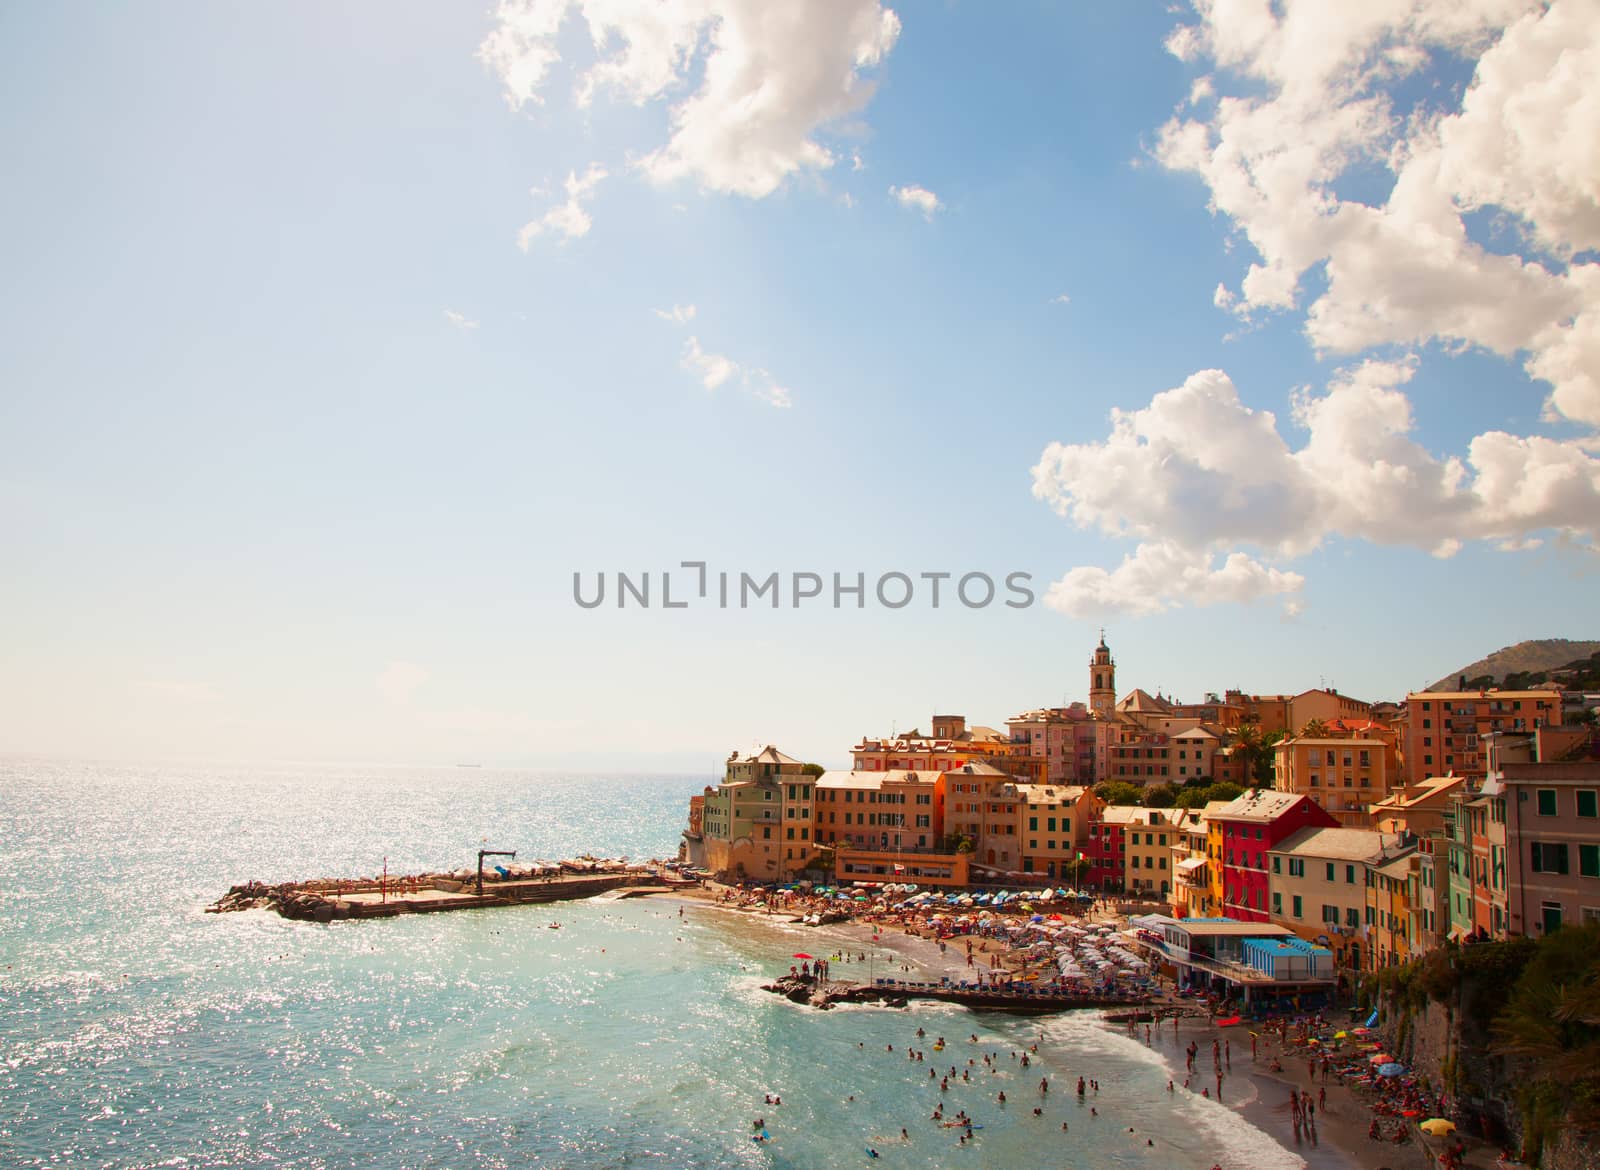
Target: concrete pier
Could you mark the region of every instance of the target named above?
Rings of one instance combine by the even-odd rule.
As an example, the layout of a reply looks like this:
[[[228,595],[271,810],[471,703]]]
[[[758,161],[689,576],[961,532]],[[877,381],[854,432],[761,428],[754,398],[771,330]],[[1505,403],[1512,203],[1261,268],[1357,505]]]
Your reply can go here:
[[[427,913],[545,903],[586,898],[609,893],[616,898],[697,886],[696,882],[672,878],[650,871],[628,871],[611,873],[575,874],[517,880],[485,880],[481,896],[476,891],[475,884],[446,879],[399,879],[385,884],[321,881],[267,886],[255,882],[235,887],[206,910],[210,913],[259,908],[275,910],[284,917],[322,922],[350,919],[385,918],[412,913]]]

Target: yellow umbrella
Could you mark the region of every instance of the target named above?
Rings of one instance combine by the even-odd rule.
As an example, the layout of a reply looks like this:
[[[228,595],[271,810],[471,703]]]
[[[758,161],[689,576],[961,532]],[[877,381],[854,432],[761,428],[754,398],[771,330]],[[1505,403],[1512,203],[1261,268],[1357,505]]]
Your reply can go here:
[[[1335,1032],[1334,1039],[1344,1039],[1348,1037],[1348,1033],[1344,1031]]]
[[[1443,1136],[1453,1133],[1456,1129],[1455,1124],[1447,1119],[1441,1118],[1433,1118],[1420,1123],[1419,1128],[1433,1136]]]

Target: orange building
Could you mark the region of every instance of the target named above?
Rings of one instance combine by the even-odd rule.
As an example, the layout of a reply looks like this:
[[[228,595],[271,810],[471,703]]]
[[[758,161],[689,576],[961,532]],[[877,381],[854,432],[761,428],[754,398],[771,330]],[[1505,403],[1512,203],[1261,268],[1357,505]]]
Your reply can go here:
[[[1368,735],[1298,737],[1282,740],[1276,745],[1274,763],[1274,788],[1279,791],[1306,795],[1332,813],[1343,827],[1359,829],[1372,828],[1371,804],[1384,798],[1400,782],[1398,754],[1391,740]]]
[[[1406,701],[1404,750],[1405,776],[1408,783],[1443,773],[1452,773],[1480,781],[1487,775],[1488,759],[1483,737],[1493,732],[1529,731],[1562,723],[1562,696],[1558,690],[1504,691],[1492,689],[1483,691],[1423,692],[1408,694]]]

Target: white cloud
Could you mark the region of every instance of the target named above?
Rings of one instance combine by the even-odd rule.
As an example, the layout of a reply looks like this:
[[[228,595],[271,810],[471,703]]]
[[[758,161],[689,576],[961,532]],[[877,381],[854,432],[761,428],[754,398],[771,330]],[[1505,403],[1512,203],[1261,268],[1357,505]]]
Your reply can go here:
[[[686,341],[680,361],[681,367],[695,376],[707,390],[715,390],[735,379],[740,389],[776,408],[788,408],[792,406],[791,390],[779,384],[768,370],[758,367],[746,368],[725,355],[705,351],[696,336],[692,336]]]
[[[699,71],[699,87],[671,104],[669,140],[641,157],[637,165],[656,183],[690,178],[705,189],[759,198],[772,193],[796,172],[826,170],[838,160],[818,139],[819,131],[864,109],[875,88],[862,72],[882,63],[901,31],[899,18],[876,0],[834,0],[830,3],[775,4],[762,0],[665,0],[647,5],[623,0],[500,0],[496,26],[481,46],[479,57],[502,79],[512,109],[536,101],[553,65],[561,59],[556,38],[568,13],[577,13],[588,29],[598,60],[578,78],[575,97],[584,106],[605,90],[639,105],[675,98]]]
[[[527,251],[533,239],[547,232],[555,232],[567,239],[585,236],[592,226],[592,220],[583,203],[592,197],[595,188],[609,173],[598,163],[590,165],[581,178],[576,172],[570,172],[564,184],[567,197],[565,202],[549,209],[542,217],[523,226],[518,236],[518,245],[523,251]],[[536,188],[532,193],[539,194]]]
[[[447,308],[444,312],[445,319],[454,326],[465,331],[473,330],[479,328],[479,321],[468,319],[464,314]]]
[[[697,337],[691,335],[685,343],[680,365],[699,379],[706,389],[715,390],[737,374],[739,369],[737,364],[725,356],[704,351]]]
[[[1162,129],[1155,156],[1170,168],[1197,173],[1208,186],[1213,210],[1227,217],[1258,254],[1235,289],[1218,288],[1217,305],[1244,318],[1297,308],[1307,272],[1323,266],[1327,285],[1306,309],[1306,334],[1318,351],[1350,354],[1384,344],[1479,346],[1505,356],[1521,355],[1528,374],[1551,385],[1548,409],[1565,418],[1600,426],[1600,271],[1587,251],[1600,246],[1600,63],[1600,0],[1355,0],[1338,4],[1208,3],[1196,23],[1174,30],[1167,47],[1177,56],[1217,67],[1191,89],[1189,105],[1215,94],[1204,115],[1181,110]],[[1472,82],[1462,94],[1435,86],[1412,108],[1397,83],[1414,79],[1442,56],[1476,63]],[[1469,237],[1462,215],[1482,208],[1501,214],[1522,235],[1520,249],[1491,251]],[[1347,176],[1388,171],[1393,188],[1370,203],[1340,192]]]
[[[904,187],[894,186],[889,187],[889,194],[905,208],[918,211],[931,221],[934,215],[945,207],[936,194],[920,186],[913,185]]]
[[[1212,555],[1184,548],[1172,542],[1142,543],[1112,572],[1098,567],[1077,567],[1049,586],[1043,599],[1046,605],[1079,619],[1121,613],[1139,616],[1154,614],[1182,605],[1203,606],[1224,603],[1249,603],[1268,597],[1298,592],[1305,582],[1301,574],[1274,569],[1241,552],[1234,552],[1214,568]]]
[[[664,320],[681,325],[693,320],[696,314],[696,305],[690,304],[685,306],[675,305],[670,311],[657,309],[651,310],[655,315]]]
[[[1071,303],[1071,297],[1067,294],[1063,293],[1051,298],[1049,303],[1053,304],[1068,305]]]
[[[1600,528],[1600,463],[1582,443],[1489,431],[1472,439],[1464,456],[1436,457],[1413,440],[1411,404],[1401,388],[1413,375],[1414,363],[1369,361],[1338,373],[1323,394],[1299,393],[1293,401],[1293,420],[1308,433],[1298,450],[1285,440],[1272,413],[1248,408],[1222,370],[1200,371],[1137,411],[1113,411],[1111,433],[1104,441],[1049,445],[1033,470],[1034,493],[1077,526],[1142,542],[1116,571],[1076,568],[1061,580],[1057,608],[1119,605],[1133,612],[1156,612],[1172,604],[1240,600],[1298,589],[1300,580],[1237,551],[1242,544],[1280,561],[1303,556],[1336,536],[1395,546],[1412,546],[1446,558],[1471,541],[1496,541],[1500,547],[1524,547],[1543,530],[1593,545]],[[1211,569],[1212,556],[1229,553],[1221,569]]]
[[[375,680],[375,686],[382,697],[390,703],[402,705],[409,703],[414,693],[430,676],[430,672],[423,667],[410,662],[396,660],[389,663],[385,669]]]

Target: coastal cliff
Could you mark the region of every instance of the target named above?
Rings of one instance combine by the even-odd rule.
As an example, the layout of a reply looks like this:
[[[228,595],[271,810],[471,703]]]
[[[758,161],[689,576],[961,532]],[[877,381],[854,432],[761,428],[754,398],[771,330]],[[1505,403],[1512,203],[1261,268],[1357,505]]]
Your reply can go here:
[[[1366,991],[1381,1012],[1379,1028],[1391,1053],[1448,1096],[1453,1119],[1465,1129],[1507,1149],[1541,1170],[1600,1170],[1600,934],[1600,927],[1561,931],[1547,939],[1446,946],[1420,960],[1370,976]]]

